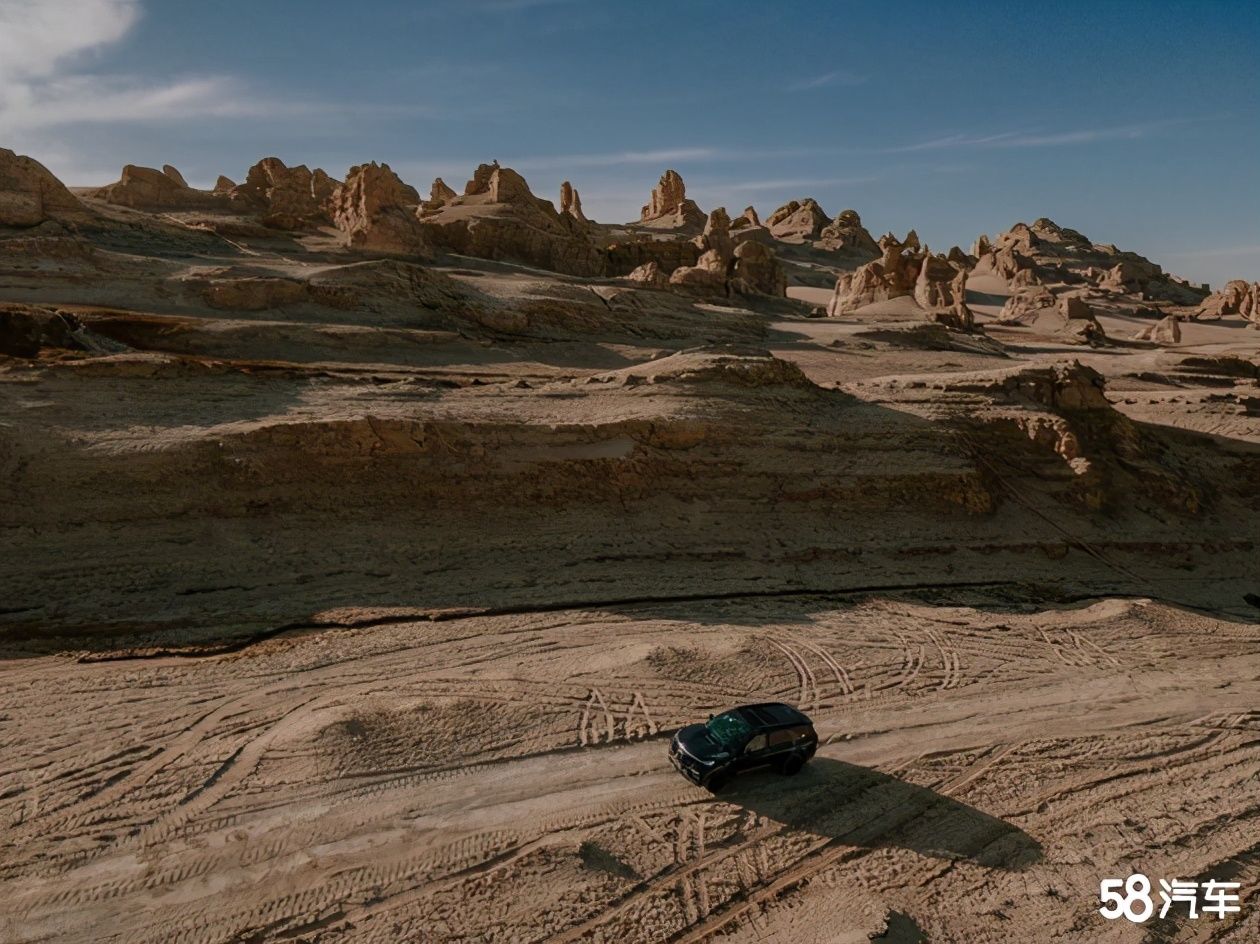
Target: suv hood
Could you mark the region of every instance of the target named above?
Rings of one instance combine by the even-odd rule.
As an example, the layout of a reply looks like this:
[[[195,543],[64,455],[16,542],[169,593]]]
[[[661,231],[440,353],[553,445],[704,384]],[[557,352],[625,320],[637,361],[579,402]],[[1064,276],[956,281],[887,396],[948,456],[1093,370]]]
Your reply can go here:
[[[676,736],[678,743],[683,750],[696,759],[708,762],[725,759],[730,755],[709,733],[707,727],[703,724],[692,724],[680,729]]]

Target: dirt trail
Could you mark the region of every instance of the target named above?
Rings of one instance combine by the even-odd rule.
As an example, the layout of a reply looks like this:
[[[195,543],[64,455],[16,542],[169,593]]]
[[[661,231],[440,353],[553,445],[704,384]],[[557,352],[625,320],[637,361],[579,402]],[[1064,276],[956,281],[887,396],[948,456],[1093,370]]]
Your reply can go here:
[[[7,904],[0,938],[16,941],[543,941],[858,940],[905,920],[933,941],[1142,940],[1133,927],[1108,924],[1094,913],[1098,879],[1138,869],[1177,878],[1227,869],[1260,879],[1254,840],[1260,755],[1260,629],[1140,600],[1104,600],[1070,609],[1023,612],[877,598],[700,601],[660,604],[394,624],[263,642],[231,655],[82,664],[51,656],[8,662],[0,673],[0,737],[7,763],[0,777],[0,892]],[[797,779],[753,774],[717,799],[679,779],[665,760],[667,734],[725,704],[767,697],[800,701],[812,711],[825,744]],[[1245,940],[1254,930],[1254,907],[1219,927],[1212,940]],[[1192,923],[1160,940],[1197,939]]]

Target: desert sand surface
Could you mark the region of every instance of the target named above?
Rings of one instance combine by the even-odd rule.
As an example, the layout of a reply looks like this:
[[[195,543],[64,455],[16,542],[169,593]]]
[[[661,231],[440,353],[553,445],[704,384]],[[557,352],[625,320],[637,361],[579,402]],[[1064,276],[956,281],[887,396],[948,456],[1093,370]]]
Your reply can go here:
[[[35,163],[5,152],[0,208],[0,518],[7,558],[0,616],[0,940],[17,942],[528,941],[778,942],[1251,941],[1259,937],[1260,695],[1260,287],[1239,281],[1215,293],[1046,220],[937,255],[911,235],[873,240],[856,214],[791,203],[762,221],[699,210],[670,171],[633,224],[592,223],[570,187],[555,209],[506,168],[483,164],[459,195],[437,180],[428,201],[380,165],[353,167],[345,180],[260,161],[242,184],[195,191],[168,173],[130,167],[111,188],[67,190]],[[733,704],[784,699],[812,715],[823,745],[800,775],[752,774],[714,796],[677,776],[665,753],[674,730]],[[1241,881],[1243,911],[1224,921],[1105,922],[1097,913],[1098,881],[1139,870],[1156,877]]]

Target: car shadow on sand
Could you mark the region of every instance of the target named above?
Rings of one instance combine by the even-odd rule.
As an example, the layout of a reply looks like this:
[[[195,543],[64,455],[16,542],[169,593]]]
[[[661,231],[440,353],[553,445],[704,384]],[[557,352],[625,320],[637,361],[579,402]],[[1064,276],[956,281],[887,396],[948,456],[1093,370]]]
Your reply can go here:
[[[885,773],[830,758],[816,757],[797,775],[788,778],[768,770],[737,777],[716,798],[797,830],[836,840],[841,844],[869,848],[900,848],[938,859],[970,861],[986,867],[1019,870],[1043,859],[1042,845],[1016,826],[928,788],[912,784]]]

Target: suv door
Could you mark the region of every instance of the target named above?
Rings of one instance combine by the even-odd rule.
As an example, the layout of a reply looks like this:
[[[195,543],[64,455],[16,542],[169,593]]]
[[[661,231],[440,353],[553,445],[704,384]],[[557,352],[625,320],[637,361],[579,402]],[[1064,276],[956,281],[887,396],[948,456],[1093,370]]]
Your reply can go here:
[[[767,762],[766,756],[768,749],[768,735],[763,732],[754,735],[745,745],[740,760],[740,768],[745,769],[761,765]]]

